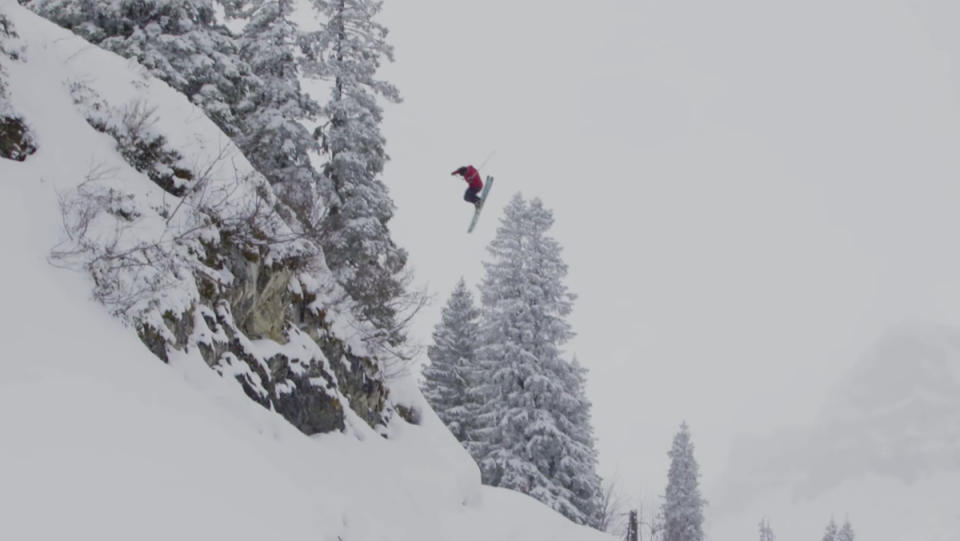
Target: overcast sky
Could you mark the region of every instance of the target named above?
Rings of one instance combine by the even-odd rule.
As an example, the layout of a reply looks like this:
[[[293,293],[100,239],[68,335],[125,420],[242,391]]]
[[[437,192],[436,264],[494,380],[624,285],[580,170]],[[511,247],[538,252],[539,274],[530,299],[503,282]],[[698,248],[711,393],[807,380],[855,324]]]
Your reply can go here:
[[[960,40],[956,32],[960,3],[950,0],[811,0],[783,2],[764,0],[593,0],[589,2],[530,0],[386,0],[381,21],[389,27],[398,60],[380,73],[400,88],[406,102],[388,108],[385,128],[391,160],[385,175],[398,208],[392,227],[398,241],[409,250],[418,279],[438,295],[416,324],[426,342],[453,285],[462,276],[476,286],[504,204],[518,191],[555,210],[555,233],[570,269],[567,284],[579,297],[570,321],[579,335],[567,349],[590,369],[589,383],[602,475],[615,476],[629,493],[653,499],[666,485],[667,450],[681,420],[690,422],[706,486],[721,472],[734,435],[812,421],[826,391],[888,325],[911,319],[960,324],[960,181]],[[478,165],[494,152],[483,172],[498,179],[476,233],[465,234],[472,209],[460,200],[465,184],[448,173],[462,164]]]

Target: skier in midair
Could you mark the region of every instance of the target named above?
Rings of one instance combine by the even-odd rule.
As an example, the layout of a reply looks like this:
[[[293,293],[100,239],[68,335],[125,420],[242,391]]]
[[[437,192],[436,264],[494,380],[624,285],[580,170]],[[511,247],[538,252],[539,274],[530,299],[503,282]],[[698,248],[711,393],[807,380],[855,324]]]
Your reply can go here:
[[[464,194],[464,200],[473,204],[478,208],[482,205],[482,200],[478,195],[483,187],[483,182],[479,173],[475,167],[470,165],[461,167],[454,171],[451,175],[457,175],[462,176],[464,180],[469,184]]]

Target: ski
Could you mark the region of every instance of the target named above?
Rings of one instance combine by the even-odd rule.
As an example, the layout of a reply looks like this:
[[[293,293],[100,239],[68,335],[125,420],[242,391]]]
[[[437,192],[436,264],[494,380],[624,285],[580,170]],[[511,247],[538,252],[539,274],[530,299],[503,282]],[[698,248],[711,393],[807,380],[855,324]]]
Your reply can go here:
[[[489,192],[494,180],[492,176],[487,176],[484,186],[481,193],[481,203],[475,210],[474,216],[471,221],[467,232],[470,233],[474,230],[481,212],[485,204]]]

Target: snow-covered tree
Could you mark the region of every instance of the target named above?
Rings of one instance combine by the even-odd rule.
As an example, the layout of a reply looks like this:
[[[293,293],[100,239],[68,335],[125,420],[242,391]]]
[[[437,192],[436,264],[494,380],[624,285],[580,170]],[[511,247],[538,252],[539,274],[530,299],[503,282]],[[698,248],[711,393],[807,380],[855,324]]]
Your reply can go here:
[[[775,541],[775,536],[771,528],[768,520],[765,518],[760,521],[759,527],[760,541]]]
[[[17,54],[14,47],[11,44],[15,42],[18,37],[11,23],[4,12],[0,10],[0,55],[12,59],[17,59]],[[6,74],[2,63],[0,63],[0,114],[7,113],[6,95],[7,91]]]
[[[518,193],[507,206],[496,235],[488,248],[493,260],[485,263],[486,274],[481,287],[483,308],[482,343],[477,355],[484,382],[477,388],[485,403],[477,418],[481,426],[475,455],[486,483],[526,492],[578,523],[596,526],[601,520],[602,492],[596,470],[596,455],[589,416],[590,404],[584,393],[584,368],[563,358],[562,346],[574,335],[565,318],[571,312],[573,297],[563,282],[568,268],[560,256],[561,246],[547,234],[553,223],[552,213],[537,199],[528,203]]]
[[[321,225],[323,247],[329,265],[345,288],[359,304],[359,315],[374,324],[388,343],[395,345],[404,339],[397,317],[404,302],[405,286],[402,276],[408,254],[392,241],[387,225],[393,215],[394,207],[386,186],[379,177],[388,158],[380,128],[383,113],[378,98],[394,102],[401,101],[397,89],[389,83],[375,78],[382,59],[393,60],[393,49],[386,41],[387,29],[374,20],[381,8],[381,3],[369,0],[311,0],[324,24],[323,29],[305,35],[302,44],[306,59],[304,66],[306,75],[323,77],[333,83],[330,98],[323,108],[323,113],[328,122],[321,130],[322,148],[328,159],[322,171],[331,182],[334,191],[328,213]]]
[[[423,393],[440,418],[463,445],[469,449],[472,438],[471,432],[477,405],[473,392],[477,383],[476,353],[479,337],[479,309],[475,306],[473,297],[462,278],[451,295],[433,334],[433,345],[428,347],[427,353],[430,363],[423,371]]]
[[[822,541],[838,541],[838,528],[835,521],[832,517],[829,523],[826,528]]]
[[[836,541],[855,541],[855,535],[849,520],[845,520],[844,524],[836,534]]]
[[[234,11],[248,21],[239,39],[241,55],[256,76],[256,84],[250,92],[249,99],[251,106],[244,117],[245,132],[238,138],[238,144],[254,165],[268,178],[284,201],[299,212],[300,218],[310,223],[316,222],[322,213],[323,199],[328,196],[323,177],[316,172],[310,162],[309,153],[319,151],[319,144],[303,122],[316,120],[321,106],[302,90],[300,62],[297,57],[303,35],[291,17],[295,6],[293,0],[250,0]]]
[[[2,51],[4,55],[8,55],[6,43],[13,38],[16,38],[17,36],[12,24],[9,20],[4,12],[0,10],[0,51]]]
[[[229,136],[234,137],[243,131],[238,114],[251,106],[246,100],[247,89],[252,82],[249,70],[238,54],[238,45],[227,29],[217,22],[214,0],[26,0],[28,7],[100,46],[128,58],[134,58],[159,78],[186,95],[203,109]]]
[[[844,524],[839,528],[835,520],[832,518],[827,526],[823,537],[823,541],[854,541],[855,535],[849,520],[845,520]]]
[[[356,316],[372,324],[362,334],[375,351],[404,355],[404,328],[409,320],[405,311],[421,306],[421,293],[407,293],[406,252],[394,243],[386,226],[395,209],[380,176],[387,158],[379,128],[382,112],[377,99],[400,100],[395,87],[374,77],[382,58],[392,59],[392,50],[385,40],[386,29],[373,20],[381,4],[367,0],[311,0],[319,15],[321,30],[303,33],[292,20],[293,0],[23,0],[31,9],[103,47],[137,61],[202,107],[273,185],[283,204],[277,206],[294,230],[311,238],[324,250],[325,261],[354,302]],[[333,90],[329,101],[324,106],[308,98],[300,83],[304,77],[325,78]],[[246,21],[242,34],[234,35],[219,18],[223,14]],[[310,154],[320,149],[328,160],[318,171],[311,165]],[[327,121],[319,129],[309,132],[302,121]]]
[[[674,439],[672,447],[668,454],[671,460],[663,506],[663,514],[665,519],[663,541],[702,541],[704,537],[703,530],[703,507],[706,502],[701,496],[699,485],[699,467],[694,457],[694,448],[688,426],[684,421]]]

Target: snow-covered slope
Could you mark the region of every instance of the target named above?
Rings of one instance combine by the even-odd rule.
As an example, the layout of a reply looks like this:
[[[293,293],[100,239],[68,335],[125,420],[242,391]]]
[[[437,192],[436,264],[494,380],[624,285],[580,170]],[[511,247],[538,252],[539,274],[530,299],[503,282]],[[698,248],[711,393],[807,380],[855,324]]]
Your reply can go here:
[[[307,438],[279,415],[248,399],[235,379],[218,376],[196,352],[171,354],[169,365],[159,361],[132,332],[91,299],[90,276],[51,266],[49,252],[63,237],[58,195],[75,187],[93,166],[117,172],[128,168],[107,136],[92,130],[77,109],[67,84],[78,77],[88,82],[116,81],[116,93],[140,83],[149,104],[168,112],[159,125],[189,139],[196,156],[222,148],[225,140],[188,102],[126,61],[98,50],[6,0],[0,6],[10,17],[25,46],[25,62],[5,62],[11,106],[27,121],[39,150],[22,163],[0,159],[0,246],[4,252],[0,288],[0,540],[66,539],[313,539],[329,541],[602,540],[610,537],[576,525],[524,495],[480,486],[477,468],[408,382],[393,383],[405,402],[422,406],[421,424],[409,425],[394,415],[387,440],[359,421],[347,432]],[[248,167],[239,158],[231,167]]]
[[[960,328],[913,324],[894,329],[881,338],[837,385],[814,427],[784,431],[773,436],[743,439],[733,453],[724,481],[714,494],[719,540],[758,522],[761,515],[770,517],[780,541],[814,538],[833,514],[839,521],[848,515],[863,539],[874,541],[955,541],[960,538],[960,511],[955,502],[960,490]]]

